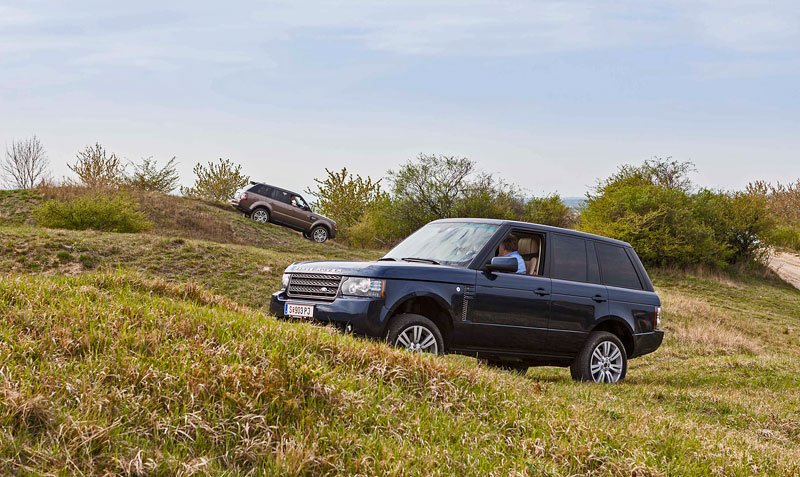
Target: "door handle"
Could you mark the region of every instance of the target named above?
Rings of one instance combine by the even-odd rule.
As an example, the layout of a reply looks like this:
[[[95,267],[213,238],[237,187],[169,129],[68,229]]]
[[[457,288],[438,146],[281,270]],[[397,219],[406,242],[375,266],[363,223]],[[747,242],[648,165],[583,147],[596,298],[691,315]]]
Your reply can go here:
[[[545,289],[540,287],[534,290],[534,293],[540,296],[545,296],[551,294]]]
[[[606,302],[607,300],[604,296],[597,294],[599,295],[595,295],[593,298],[594,301],[600,303]]]

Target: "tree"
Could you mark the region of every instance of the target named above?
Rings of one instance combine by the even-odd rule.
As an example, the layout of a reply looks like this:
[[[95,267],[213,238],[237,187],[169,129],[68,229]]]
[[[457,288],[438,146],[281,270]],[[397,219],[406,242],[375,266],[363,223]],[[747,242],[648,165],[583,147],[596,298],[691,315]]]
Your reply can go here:
[[[168,194],[177,188],[179,177],[176,167],[176,157],[171,158],[163,167],[159,167],[158,162],[151,157],[142,159],[139,164],[131,162],[133,171],[125,180],[126,185],[137,190],[149,192],[157,192]]]
[[[6,151],[6,156],[0,165],[0,171],[8,184],[14,188],[23,189],[32,189],[39,183],[47,178],[47,170],[49,163],[44,149],[38,138],[35,135],[31,138],[12,142],[11,146]]]
[[[103,189],[116,188],[124,182],[125,178],[125,169],[121,160],[113,153],[109,155],[103,147],[98,142],[93,146],[88,146],[82,151],[77,154],[77,161],[73,164],[68,164],[68,166],[79,178],[82,184],[87,187],[93,189]]]
[[[535,197],[529,200],[525,206],[524,221],[565,228],[573,228],[577,221],[577,215],[575,211],[566,205],[558,194],[553,194],[543,197]]]
[[[522,216],[525,207],[522,195],[518,188],[501,180],[497,180],[491,174],[479,174],[476,178],[470,179],[464,188],[460,196],[455,199],[454,216],[459,217],[489,218],[517,220]]]
[[[664,158],[654,157],[637,166],[628,164],[620,166],[617,172],[596,186],[595,193],[602,193],[607,185],[642,185],[647,184],[668,189],[678,190],[689,193],[694,185],[688,175],[696,170],[694,164],[688,161],[682,162],[674,160],[670,157]]]
[[[334,219],[345,234],[349,227],[358,222],[373,202],[382,197],[383,193],[380,184],[381,180],[374,181],[369,177],[364,178],[359,175],[354,175],[344,168],[337,172],[325,168],[327,176],[323,179],[313,179],[316,183],[316,191],[309,188],[306,192],[317,197],[315,206],[320,212]]]
[[[181,193],[186,196],[212,201],[223,202],[231,198],[237,190],[248,184],[250,178],[241,173],[241,165],[235,164],[230,160],[220,158],[216,163],[208,162],[207,167],[200,163],[194,167],[195,181],[194,186],[187,188],[181,186]]]
[[[393,195],[395,200],[408,203],[410,209],[415,210],[415,214],[420,221],[424,222],[431,219],[454,217],[457,200],[463,196],[469,185],[469,176],[475,172],[475,162],[465,157],[458,158],[453,156],[433,155],[420,154],[415,161],[409,161],[397,171],[390,170],[388,174],[393,186]]]

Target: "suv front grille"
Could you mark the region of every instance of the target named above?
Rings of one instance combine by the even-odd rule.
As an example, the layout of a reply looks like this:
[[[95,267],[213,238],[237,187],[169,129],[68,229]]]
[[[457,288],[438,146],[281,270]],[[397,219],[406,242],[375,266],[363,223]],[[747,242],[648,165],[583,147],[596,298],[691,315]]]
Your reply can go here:
[[[331,301],[336,298],[342,279],[342,275],[315,274],[309,273],[293,273],[290,277],[289,284],[287,290],[287,296],[294,298],[306,298]]]

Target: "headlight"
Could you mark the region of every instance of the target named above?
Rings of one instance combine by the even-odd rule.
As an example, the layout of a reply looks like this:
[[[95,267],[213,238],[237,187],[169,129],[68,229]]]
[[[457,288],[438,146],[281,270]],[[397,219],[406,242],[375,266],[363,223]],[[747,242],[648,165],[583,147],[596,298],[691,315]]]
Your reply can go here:
[[[354,296],[380,298],[383,297],[385,285],[385,281],[367,278],[349,277],[343,283],[341,289],[342,294],[348,296]]]
[[[289,284],[290,277],[291,275],[285,272],[282,276],[281,289],[283,290],[287,288]]]

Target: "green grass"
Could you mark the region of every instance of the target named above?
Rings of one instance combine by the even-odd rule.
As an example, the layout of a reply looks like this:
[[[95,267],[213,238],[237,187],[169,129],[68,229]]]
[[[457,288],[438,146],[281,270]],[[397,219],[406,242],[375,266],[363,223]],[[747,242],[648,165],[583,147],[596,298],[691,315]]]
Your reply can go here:
[[[43,196],[37,190],[0,190],[0,225],[4,225],[32,223],[31,214],[32,210],[43,201]]]
[[[0,278],[0,312],[6,324],[0,330],[0,473],[191,473],[218,474],[505,475],[793,475],[800,471],[799,373],[797,335],[785,335],[785,349],[754,353],[696,353],[670,337],[662,353],[632,362],[628,382],[615,386],[571,383],[565,370],[536,369],[523,376],[486,369],[467,358],[414,355],[307,324],[282,322],[194,285],[178,285],[128,272],[91,273],[73,277],[17,274]],[[785,299],[791,314],[800,310],[798,293],[757,281],[756,299],[743,312],[761,308],[764,292]],[[670,329],[696,317],[666,314]],[[697,278],[697,288],[715,288],[713,282]]]
[[[121,267],[156,277],[162,277],[179,282],[194,281],[249,306],[258,307],[268,304],[268,298],[279,286],[283,270],[290,264],[297,261],[331,259],[347,260],[356,259],[375,259],[381,252],[351,250],[336,244],[316,244],[292,233],[282,238],[284,242],[271,248],[235,245],[145,234],[124,234],[83,231],[54,230],[24,226],[11,227],[0,227],[0,272],[63,274],[74,274],[92,270],[115,270]],[[281,229],[275,225],[254,225],[266,229]]]
[[[0,474],[267,475],[363,474],[367,475],[800,475],[800,291],[768,276],[651,271],[664,302],[666,342],[656,353],[631,361],[627,382],[614,386],[573,383],[564,368],[536,368],[521,376],[485,368],[469,358],[417,356],[308,324],[275,321],[262,310],[289,262],[312,259],[372,259],[381,252],[355,250],[333,243],[318,246],[280,227],[256,225],[226,210],[192,201],[165,207],[167,198],[154,207],[166,215],[147,214],[158,226],[147,235],[53,230],[24,225],[25,219],[0,224]],[[160,228],[185,207],[217,225],[186,239],[194,221]],[[7,217],[20,201],[12,194],[0,194],[0,213]],[[255,246],[239,244],[244,234]]]

